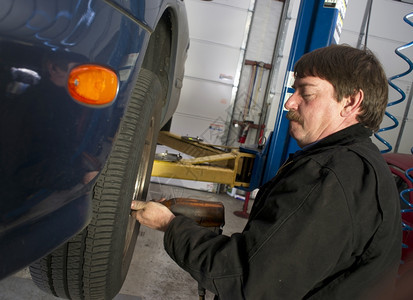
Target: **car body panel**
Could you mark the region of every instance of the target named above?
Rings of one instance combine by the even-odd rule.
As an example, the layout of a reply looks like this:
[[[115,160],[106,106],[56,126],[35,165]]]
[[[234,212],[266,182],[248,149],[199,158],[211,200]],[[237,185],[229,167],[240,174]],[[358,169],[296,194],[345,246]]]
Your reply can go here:
[[[163,110],[164,123],[171,117],[179,98],[180,86],[175,83],[182,80],[188,42],[186,16],[182,1],[128,1],[76,0],[0,0],[0,209],[0,279],[47,254],[87,226],[91,216],[91,193],[98,174],[102,169],[111,151],[121,119],[140,70],[151,33],[164,12],[168,10],[174,23],[173,52],[171,61],[169,94]],[[103,107],[95,107],[82,104],[71,98],[67,92],[66,79],[72,67],[87,63],[93,63],[115,71],[119,79],[118,93],[114,102]]]

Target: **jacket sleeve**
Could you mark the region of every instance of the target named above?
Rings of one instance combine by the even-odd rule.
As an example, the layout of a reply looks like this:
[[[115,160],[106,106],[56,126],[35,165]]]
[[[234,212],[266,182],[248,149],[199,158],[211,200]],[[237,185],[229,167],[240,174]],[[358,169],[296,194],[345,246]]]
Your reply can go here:
[[[342,257],[351,255],[353,235],[352,221],[342,188],[334,173],[323,170],[314,161],[302,166],[298,175],[285,176],[265,192],[258,203],[252,216],[243,232],[230,236],[221,236],[199,226],[191,220],[184,217],[175,217],[164,236],[164,243],[166,251],[180,266],[191,274],[202,286],[218,295],[222,299],[273,299],[298,299],[303,297],[311,288],[315,286],[342,261]],[[339,266],[345,268],[350,266]]]
[[[230,237],[224,235],[220,235],[206,228],[200,226],[192,220],[183,216],[177,216],[170,224],[164,236],[164,245],[167,252],[174,261],[181,267],[188,272],[205,288],[219,296],[221,289],[227,290],[229,287],[233,292],[237,293],[242,291],[242,277],[247,266],[248,258],[243,234],[235,234]],[[220,285],[220,281],[225,281],[226,284]]]

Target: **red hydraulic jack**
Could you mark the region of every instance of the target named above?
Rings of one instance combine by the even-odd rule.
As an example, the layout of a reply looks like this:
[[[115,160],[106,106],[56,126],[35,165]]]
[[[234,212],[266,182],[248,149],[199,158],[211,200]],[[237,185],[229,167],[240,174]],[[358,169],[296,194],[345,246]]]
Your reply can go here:
[[[239,217],[248,219],[249,217],[249,213],[247,212],[248,208],[248,204],[251,192],[246,192],[245,197],[244,205],[243,206],[243,210],[241,211],[234,211],[234,214]]]

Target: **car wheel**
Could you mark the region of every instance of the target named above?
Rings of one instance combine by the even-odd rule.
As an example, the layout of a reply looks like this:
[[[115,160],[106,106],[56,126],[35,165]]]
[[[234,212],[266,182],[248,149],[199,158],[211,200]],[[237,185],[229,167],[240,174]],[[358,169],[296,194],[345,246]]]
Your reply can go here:
[[[149,182],[160,123],[161,84],[157,76],[147,70],[142,70],[133,92],[110,156],[95,185],[93,196],[93,213],[91,223],[80,233],[55,251],[31,265],[30,270],[33,281],[41,289],[58,297],[73,299],[111,299],[119,292],[127,273],[134,249],[139,228],[139,224],[130,215],[130,204],[132,199],[145,199]]]

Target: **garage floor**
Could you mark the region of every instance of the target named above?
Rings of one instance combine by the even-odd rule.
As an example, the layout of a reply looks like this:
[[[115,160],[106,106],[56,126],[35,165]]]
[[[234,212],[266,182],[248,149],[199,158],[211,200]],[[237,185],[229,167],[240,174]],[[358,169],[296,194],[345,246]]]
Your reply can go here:
[[[179,268],[169,257],[163,249],[163,233],[146,228],[142,226],[140,231],[133,259],[125,282],[116,300],[181,300],[198,299],[197,283],[184,271]],[[225,194],[217,194],[161,184],[150,184],[149,199],[184,197],[223,202],[225,209],[225,218],[224,234],[229,235],[242,230],[247,220],[233,215],[234,211],[242,210],[244,202],[233,198]],[[0,281],[0,300],[40,300],[58,299],[39,290],[31,281],[28,269],[24,269],[12,276]],[[213,295],[207,292],[206,299],[209,300],[213,299]],[[248,205],[251,207],[252,201]]]

